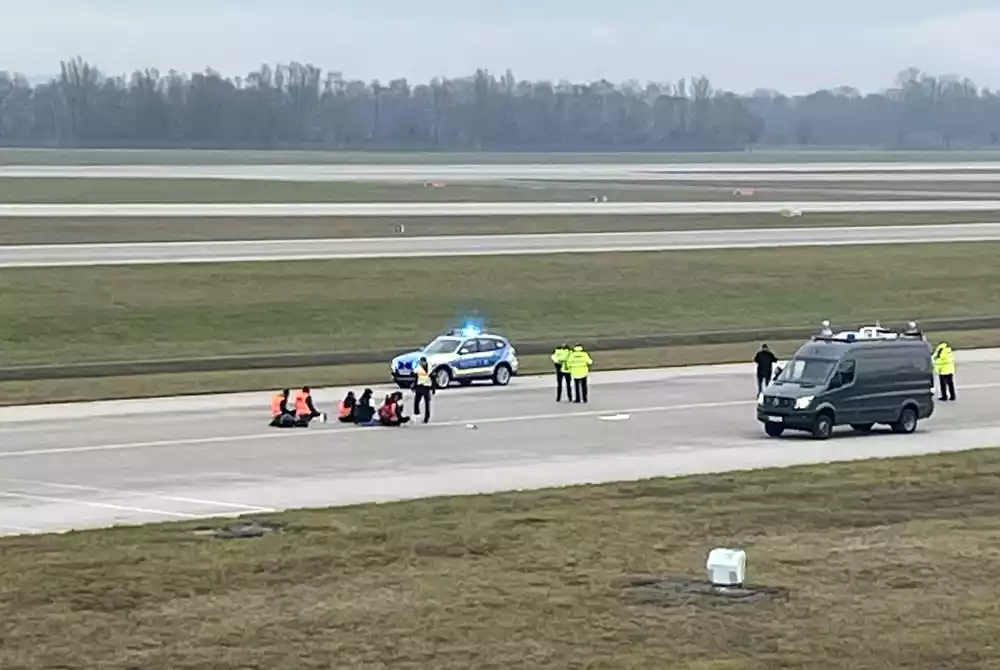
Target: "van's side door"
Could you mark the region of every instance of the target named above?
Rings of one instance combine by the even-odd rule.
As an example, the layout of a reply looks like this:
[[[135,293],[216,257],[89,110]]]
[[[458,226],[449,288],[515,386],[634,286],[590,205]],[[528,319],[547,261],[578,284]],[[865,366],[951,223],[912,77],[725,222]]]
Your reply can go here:
[[[862,419],[862,403],[859,399],[856,387],[857,379],[857,362],[852,358],[844,358],[839,364],[831,380],[829,389],[825,395],[824,399],[832,403],[836,411],[836,420],[838,424],[860,423]]]

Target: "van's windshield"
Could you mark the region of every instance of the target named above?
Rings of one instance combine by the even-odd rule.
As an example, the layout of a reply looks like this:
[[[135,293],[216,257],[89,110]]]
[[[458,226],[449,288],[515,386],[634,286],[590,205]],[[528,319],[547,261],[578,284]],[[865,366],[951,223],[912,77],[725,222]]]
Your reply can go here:
[[[778,382],[794,383],[802,385],[819,385],[825,383],[833,371],[836,365],[836,361],[810,358],[793,358],[783,369],[777,380]]]

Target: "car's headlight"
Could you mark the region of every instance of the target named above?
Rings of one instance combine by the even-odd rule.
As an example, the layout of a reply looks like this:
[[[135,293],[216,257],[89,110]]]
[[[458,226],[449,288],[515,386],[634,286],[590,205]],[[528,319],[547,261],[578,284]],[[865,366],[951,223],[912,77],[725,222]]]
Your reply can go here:
[[[761,407],[764,403],[764,394],[760,393],[757,398],[757,405]]]
[[[814,396],[807,396],[796,399],[794,407],[798,410],[807,409],[812,403],[814,399]]]

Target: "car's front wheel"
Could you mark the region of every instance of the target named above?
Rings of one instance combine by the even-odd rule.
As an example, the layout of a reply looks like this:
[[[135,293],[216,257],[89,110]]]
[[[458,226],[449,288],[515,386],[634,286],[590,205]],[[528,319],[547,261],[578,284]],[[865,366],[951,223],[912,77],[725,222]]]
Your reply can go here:
[[[433,382],[435,387],[439,389],[447,388],[451,384],[452,376],[450,369],[446,367],[441,367],[434,371],[433,376]]]
[[[902,411],[898,420],[892,427],[893,432],[899,434],[910,434],[915,432],[917,427],[918,419],[916,411],[910,407],[906,407]]]
[[[492,378],[493,384],[499,386],[505,386],[509,384],[512,375],[510,367],[505,364],[500,364],[495,369]]]
[[[820,440],[828,440],[832,436],[834,424],[832,416],[827,412],[822,412],[816,417],[812,432],[813,438]]]

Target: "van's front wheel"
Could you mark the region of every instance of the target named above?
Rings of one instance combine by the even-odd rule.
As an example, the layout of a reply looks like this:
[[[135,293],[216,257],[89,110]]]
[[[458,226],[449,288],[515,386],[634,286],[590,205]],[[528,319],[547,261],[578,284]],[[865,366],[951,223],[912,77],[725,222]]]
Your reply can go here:
[[[833,423],[833,417],[827,412],[822,412],[817,417],[813,426],[812,435],[815,439],[822,440],[828,440],[832,436],[834,424]]]

